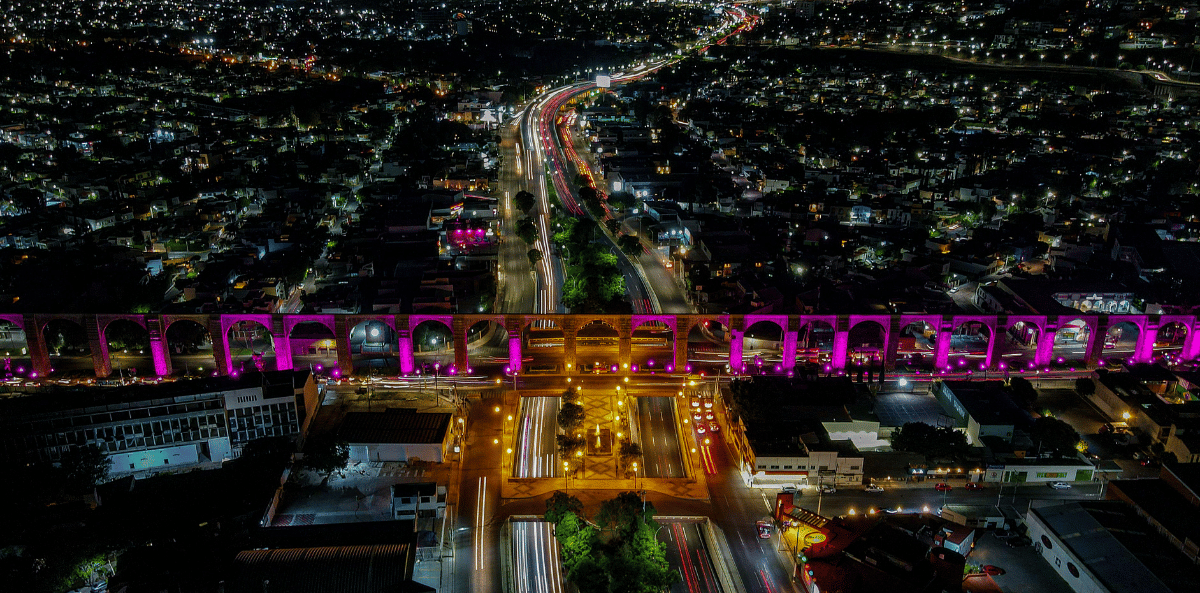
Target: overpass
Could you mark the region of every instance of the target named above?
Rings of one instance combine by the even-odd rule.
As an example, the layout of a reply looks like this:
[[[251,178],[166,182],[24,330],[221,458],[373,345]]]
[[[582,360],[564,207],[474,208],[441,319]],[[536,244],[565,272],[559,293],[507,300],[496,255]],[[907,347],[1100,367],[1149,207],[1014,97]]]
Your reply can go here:
[[[161,377],[172,374],[181,355],[173,333],[183,323],[204,334],[212,344],[203,351],[217,374],[233,374],[251,362],[269,370],[312,366],[338,374],[362,369],[365,360],[382,360],[393,373],[409,375],[436,364],[441,375],[529,372],[570,373],[584,369],[629,372],[684,372],[719,369],[729,373],[785,373],[814,364],[828,373],[848,372],[859,366],[925,371],[1029,369],[1053,366],[1096,366],[1117,358],[1127,362],[1194,361],[1200,358],[1200,317],[1193,315],[1078,314],[1068,315],[757,315],[569,315],[547,314],[496,315],[148,314],[0,314],[0,335],[9,351],[5,365],[13,367],[13,358],[27,360],[33,377],[47,377],[54,369],[51,344],[61,344],[62,327],[86,336],[88,353],[78,350],[76,358],[86,361],[88,355],[97,378],[115,373],[109,334],[117,322],[142,333],[149,350],[145,366]]]

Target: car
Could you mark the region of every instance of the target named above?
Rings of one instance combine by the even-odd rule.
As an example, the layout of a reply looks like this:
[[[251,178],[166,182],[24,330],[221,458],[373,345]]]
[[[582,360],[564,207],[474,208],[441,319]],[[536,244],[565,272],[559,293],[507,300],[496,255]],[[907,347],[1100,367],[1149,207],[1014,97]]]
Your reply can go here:
[[[692,399],[691,402],[691,407],[694,408],[699,408],[701,404],[699,400],[697,399]]]
[[[1017,536],[1017,534],[1006,529],[998,528],[993,532],[994,536],[998,539],[1004,540],[1012,538]]]
[[[980,483],[976,482],[967,482],[965,486],[966,490],[973,491],[983,490],[983,486]]]
[[[864,487],[864,492],[877,493],[884,493],[884,488],[876,484],[871,484]]]
[[[820,493],[829,494],[836,493],[836,488],[831,485],[821,485],[817,488]]]
[[[711,421],[709,424],[709,429],[710,431],[715,433],[720,431],[720,427],[718,423],[715,421]]]
[[[1149,457],[1145,452],[1141,451],[1135,451],[1132,455],[1132,459],[1139,461],[1143,461],[1149,458]]]
[[[1148,458],[1141,461],[1141,465],[1147,467],[1161,467],[1161,462],[1156,458]]]
[[[952,490],[952,486],[946,483],[939,483],[934,486],[935,491],[948,492]]]
[[[693,419],[697,421],[699,421],[703,419],[703,415],[701,413],[697,412],[693,414]]]
[[[1033,542],[1028,536],[1020,535],[1006,540],[1006,545],[1013,548],[1024,547],[1029,545]]]
[[[710,420],[714,420],[715,416],[712,412],[706,412],[705,415],[705,419]]]
[[[1058,481],[1048,483],[1050,488],[1054,489],[1063,490],[1072,488],[1071,484],[1064,482]]]
[[[710,398],[705,398],[704,403],[704,407],[707,409],[711,409],[713,406],[713,400]]]
[[[984,574],[991,576],[997,576],[1005,574],[1005,570],[999,567],[992,565],[984,565],[981,569]]]
[[[701,423],[697,423],[696,425],[696,429],[698,434],[705,434],[707,430],[705,426]]]

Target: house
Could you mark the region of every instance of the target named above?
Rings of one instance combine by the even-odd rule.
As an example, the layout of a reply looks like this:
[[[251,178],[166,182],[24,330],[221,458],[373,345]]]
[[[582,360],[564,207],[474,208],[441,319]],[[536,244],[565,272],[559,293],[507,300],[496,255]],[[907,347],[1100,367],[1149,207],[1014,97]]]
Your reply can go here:
[[[431,482],[403,483],[393,485],[391,495],[391,506],[393,518],[397,520],[412,520],[420,518],[440,518],[445,516],[447,487]]]

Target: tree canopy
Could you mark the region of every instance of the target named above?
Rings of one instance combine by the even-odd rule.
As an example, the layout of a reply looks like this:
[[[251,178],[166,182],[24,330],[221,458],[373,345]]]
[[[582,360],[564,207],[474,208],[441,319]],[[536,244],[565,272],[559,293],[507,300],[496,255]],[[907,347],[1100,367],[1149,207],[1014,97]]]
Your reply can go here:
[[[601,505],[596,524],[589,522],[578,499],[558,492],[547,501],[545,520],[555,523],[555,536],[560,545],[563,568],[567,578],[583,593],[659,593],[680,579],[679,574],[670,568],[666,558],[666,544],[658,541],[656,535],[660,525],[653,520],[654,510],[652,505],[643,503],[635,492],[624,492]]]
[[[1035,420],[1031,429],[1030,437],[1042,453],[1052,453],[1060,456],[1073,454],[1080,440],[1080,436],[1068,423],[1053,417],[1044,416]]]
[[[309,439],[305,446],[304,451],[303,466],[308,469],[323,474],[327,477],[336,471],[345,467],[349,457],[349,451],[348,444],[329,435],[322,435]]]
[[[929,461],[942,460],[952,461],[959,460],[965,457],[968,450],[968,443],[964,433],[949,427],[937,427],[921,422],[910,422],[905,424],[893,433],[891,437],[892,449],[899,451],[903,451],[921,454]]]

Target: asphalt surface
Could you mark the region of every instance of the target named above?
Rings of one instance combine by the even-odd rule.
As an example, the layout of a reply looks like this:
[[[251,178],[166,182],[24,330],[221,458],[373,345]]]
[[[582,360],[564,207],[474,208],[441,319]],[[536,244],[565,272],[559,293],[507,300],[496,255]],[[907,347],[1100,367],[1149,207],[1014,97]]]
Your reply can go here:
[[[515,446],[514,477],[527,478],[536,478],[561,476],[562,472],[558,469],[556,436],[557,432],[557,415],[561,400],[556,397],[526,397],[521,399],[521,406]]]
[[[644,476],[652,478],[669,478],[684,477],[683,464],[676,424],[675,404],[672,397],[637,397],[637,401]]]

